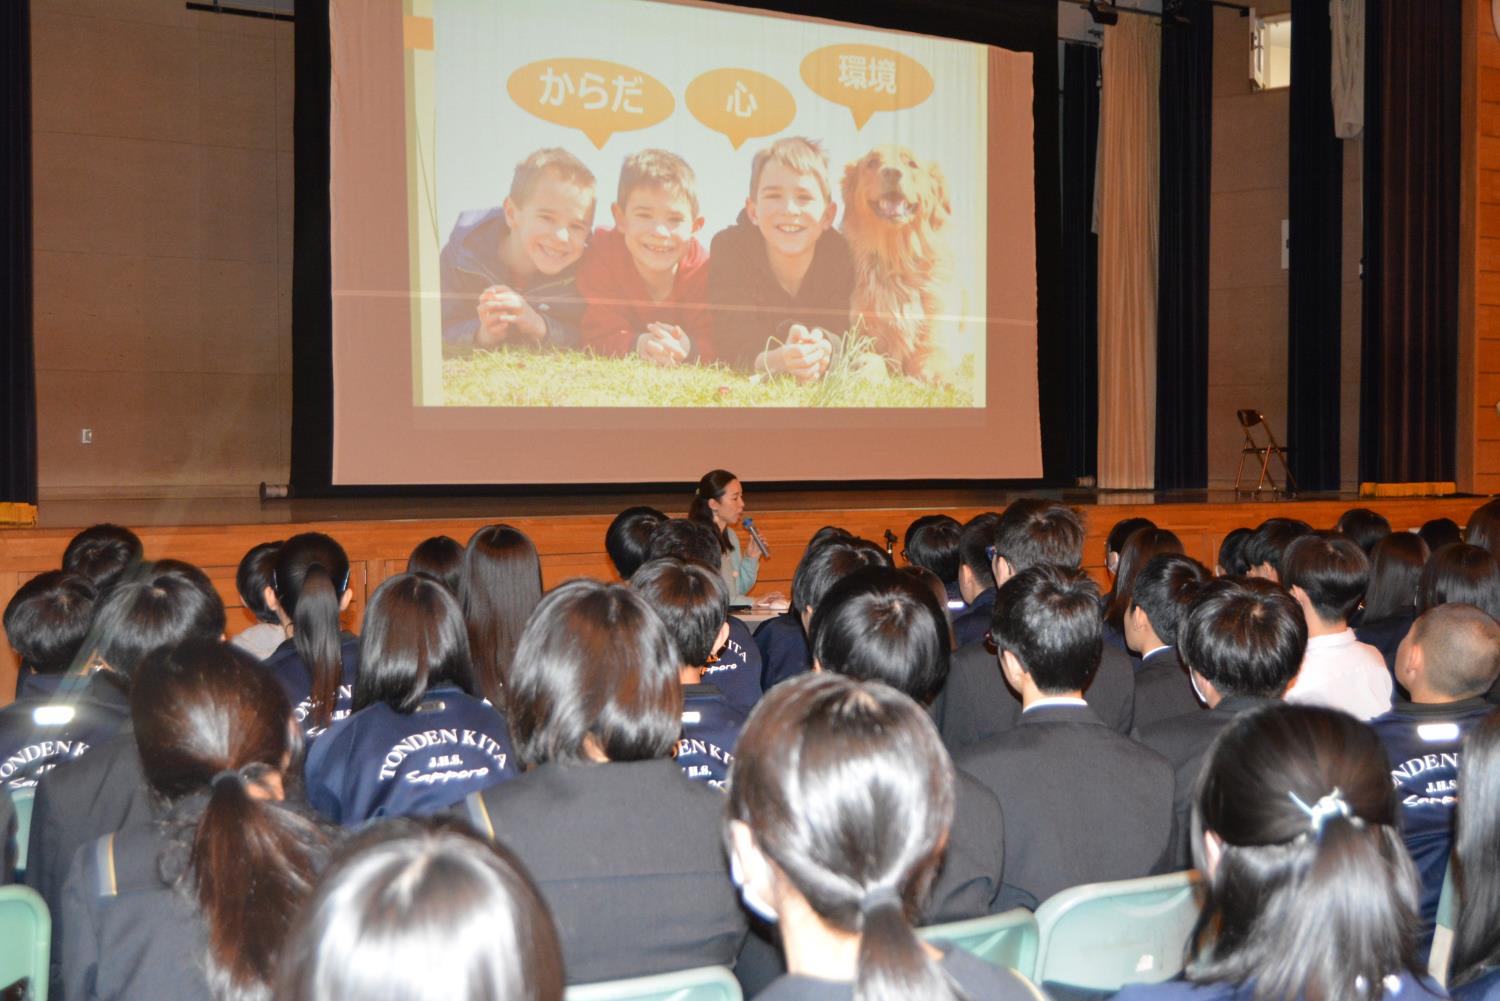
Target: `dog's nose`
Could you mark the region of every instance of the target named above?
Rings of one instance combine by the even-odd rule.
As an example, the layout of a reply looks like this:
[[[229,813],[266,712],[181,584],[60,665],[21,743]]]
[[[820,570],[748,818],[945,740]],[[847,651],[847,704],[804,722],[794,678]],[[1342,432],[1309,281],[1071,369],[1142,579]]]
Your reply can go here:
[[[895,181],[900,179],[902,175],[902,171],[899,167],[887,166],[881,169],[881,175],[884,180],[891,181]]]

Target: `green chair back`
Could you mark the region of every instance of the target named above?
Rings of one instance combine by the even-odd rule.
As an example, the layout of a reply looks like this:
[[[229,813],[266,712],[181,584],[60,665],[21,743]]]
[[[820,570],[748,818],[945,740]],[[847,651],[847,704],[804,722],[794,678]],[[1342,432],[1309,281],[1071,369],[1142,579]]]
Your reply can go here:
[[[29,993],[23,995],[33,1001],[46,1001],[48,993],[51,922],[45,902],[36,892],[25,886],[0,886],[0,989],[23,979],[29,979]]]
[[[35,794],[35,786],[13,790],[10,793],[17,820],[16,839],[16,873],[24,873],[26,866],[29,831]]]
[[[1199,876],[1195,870],[1150,877],[1080,886],[1063,891],[1044,901],[1035,914],[1039,929],[1038,957],[1033,978],[1045,991],[1051,983],[1112,993],[1130,983],[1156,983],[1171,978],[1183,969],[1187,944],[1200,911]]]
[[[948,942],[993,965],[1014,970],[1029,978],[1033,975],[1039,940],[1039,930],[1035,915],[1023,908],[1017,908],[1005,913],[921,928],[918,932],[921,938],[929,942],[938,941]]]
[[[731,971],[723,967],[712,966],[642,977],[570,986],[565,993],[565,1001],[742,1001],[742,991]]]

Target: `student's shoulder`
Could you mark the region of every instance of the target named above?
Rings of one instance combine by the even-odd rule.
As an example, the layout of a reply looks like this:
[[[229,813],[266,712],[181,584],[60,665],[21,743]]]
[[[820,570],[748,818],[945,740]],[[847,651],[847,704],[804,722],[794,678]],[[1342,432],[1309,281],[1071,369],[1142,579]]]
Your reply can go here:
[[[948,946],[940,964],[972,1001],[1045,1001],[1045,995],[1013,970],[993,965],[956,946]]]

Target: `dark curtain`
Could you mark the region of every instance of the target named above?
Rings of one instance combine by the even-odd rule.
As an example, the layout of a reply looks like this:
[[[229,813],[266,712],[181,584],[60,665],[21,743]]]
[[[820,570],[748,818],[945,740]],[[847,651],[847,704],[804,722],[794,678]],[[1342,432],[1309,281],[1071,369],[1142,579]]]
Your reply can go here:
[[[1342,144],[1334,132],[1331,92],[1332,36],[1327,0],[1293,0],[1289,154],[1289,223],[1290,251],[1288,333],[1288,413],[1287,442],[1291,469],[1301,490],[1337,490],[1340,485],[1342,212]]]
[[[1368,482],[1441,482],[1455,479],[1460,192],[1462,23],[1460,0],[1375,0],[1367,6],[1365,177],[1365,274],[1361,390],[1360,480]]]
[[[30,73],[29,32],[29,0],[11,0],[0,5],[0,220],[0,315],[0,447],[0,502],[35,504],[37,499],[36,407],[33,342]]]
[[[1160,89],[1160,164],[1155,481],[1157,489],[1203,488],[1207,486],[1207,407],[1209,318],[1208,287],[1213,75],[1213,7],[1203,2],[1186,7],[1188,22],[1163,25]]]
[[[1097,475],[1098,405],[1098,335],[1097,330],[1098,238],[1092,227],[1099,116],[1100,50],[1091,44],[1067,43],[1064,50],[1061,120],[1061,220],[1063,312],[1061,334],[1070,358],[1074,359],[1075,376],[1057,391],[1066,396],[1068,409],[1079,417],[1069,425],[1066,446],[1069,463],[1081,477]]]

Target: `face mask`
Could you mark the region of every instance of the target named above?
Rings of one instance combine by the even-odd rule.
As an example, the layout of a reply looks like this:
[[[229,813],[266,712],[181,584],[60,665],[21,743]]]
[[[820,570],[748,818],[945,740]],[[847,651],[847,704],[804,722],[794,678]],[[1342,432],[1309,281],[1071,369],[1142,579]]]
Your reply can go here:
[[[1208,700],[1198,685],[1197,676],[1195,672],[1189,671],[1190,683],[1195,694],[1198,699],[1204,706],[1208,706]]]
[[[729,860],[731,880],[739,892],[744,906],[754,915],[769,924],[777,924],[779,917],[775,910],[752,889],[746,882],[738,853],[731,851]]]

